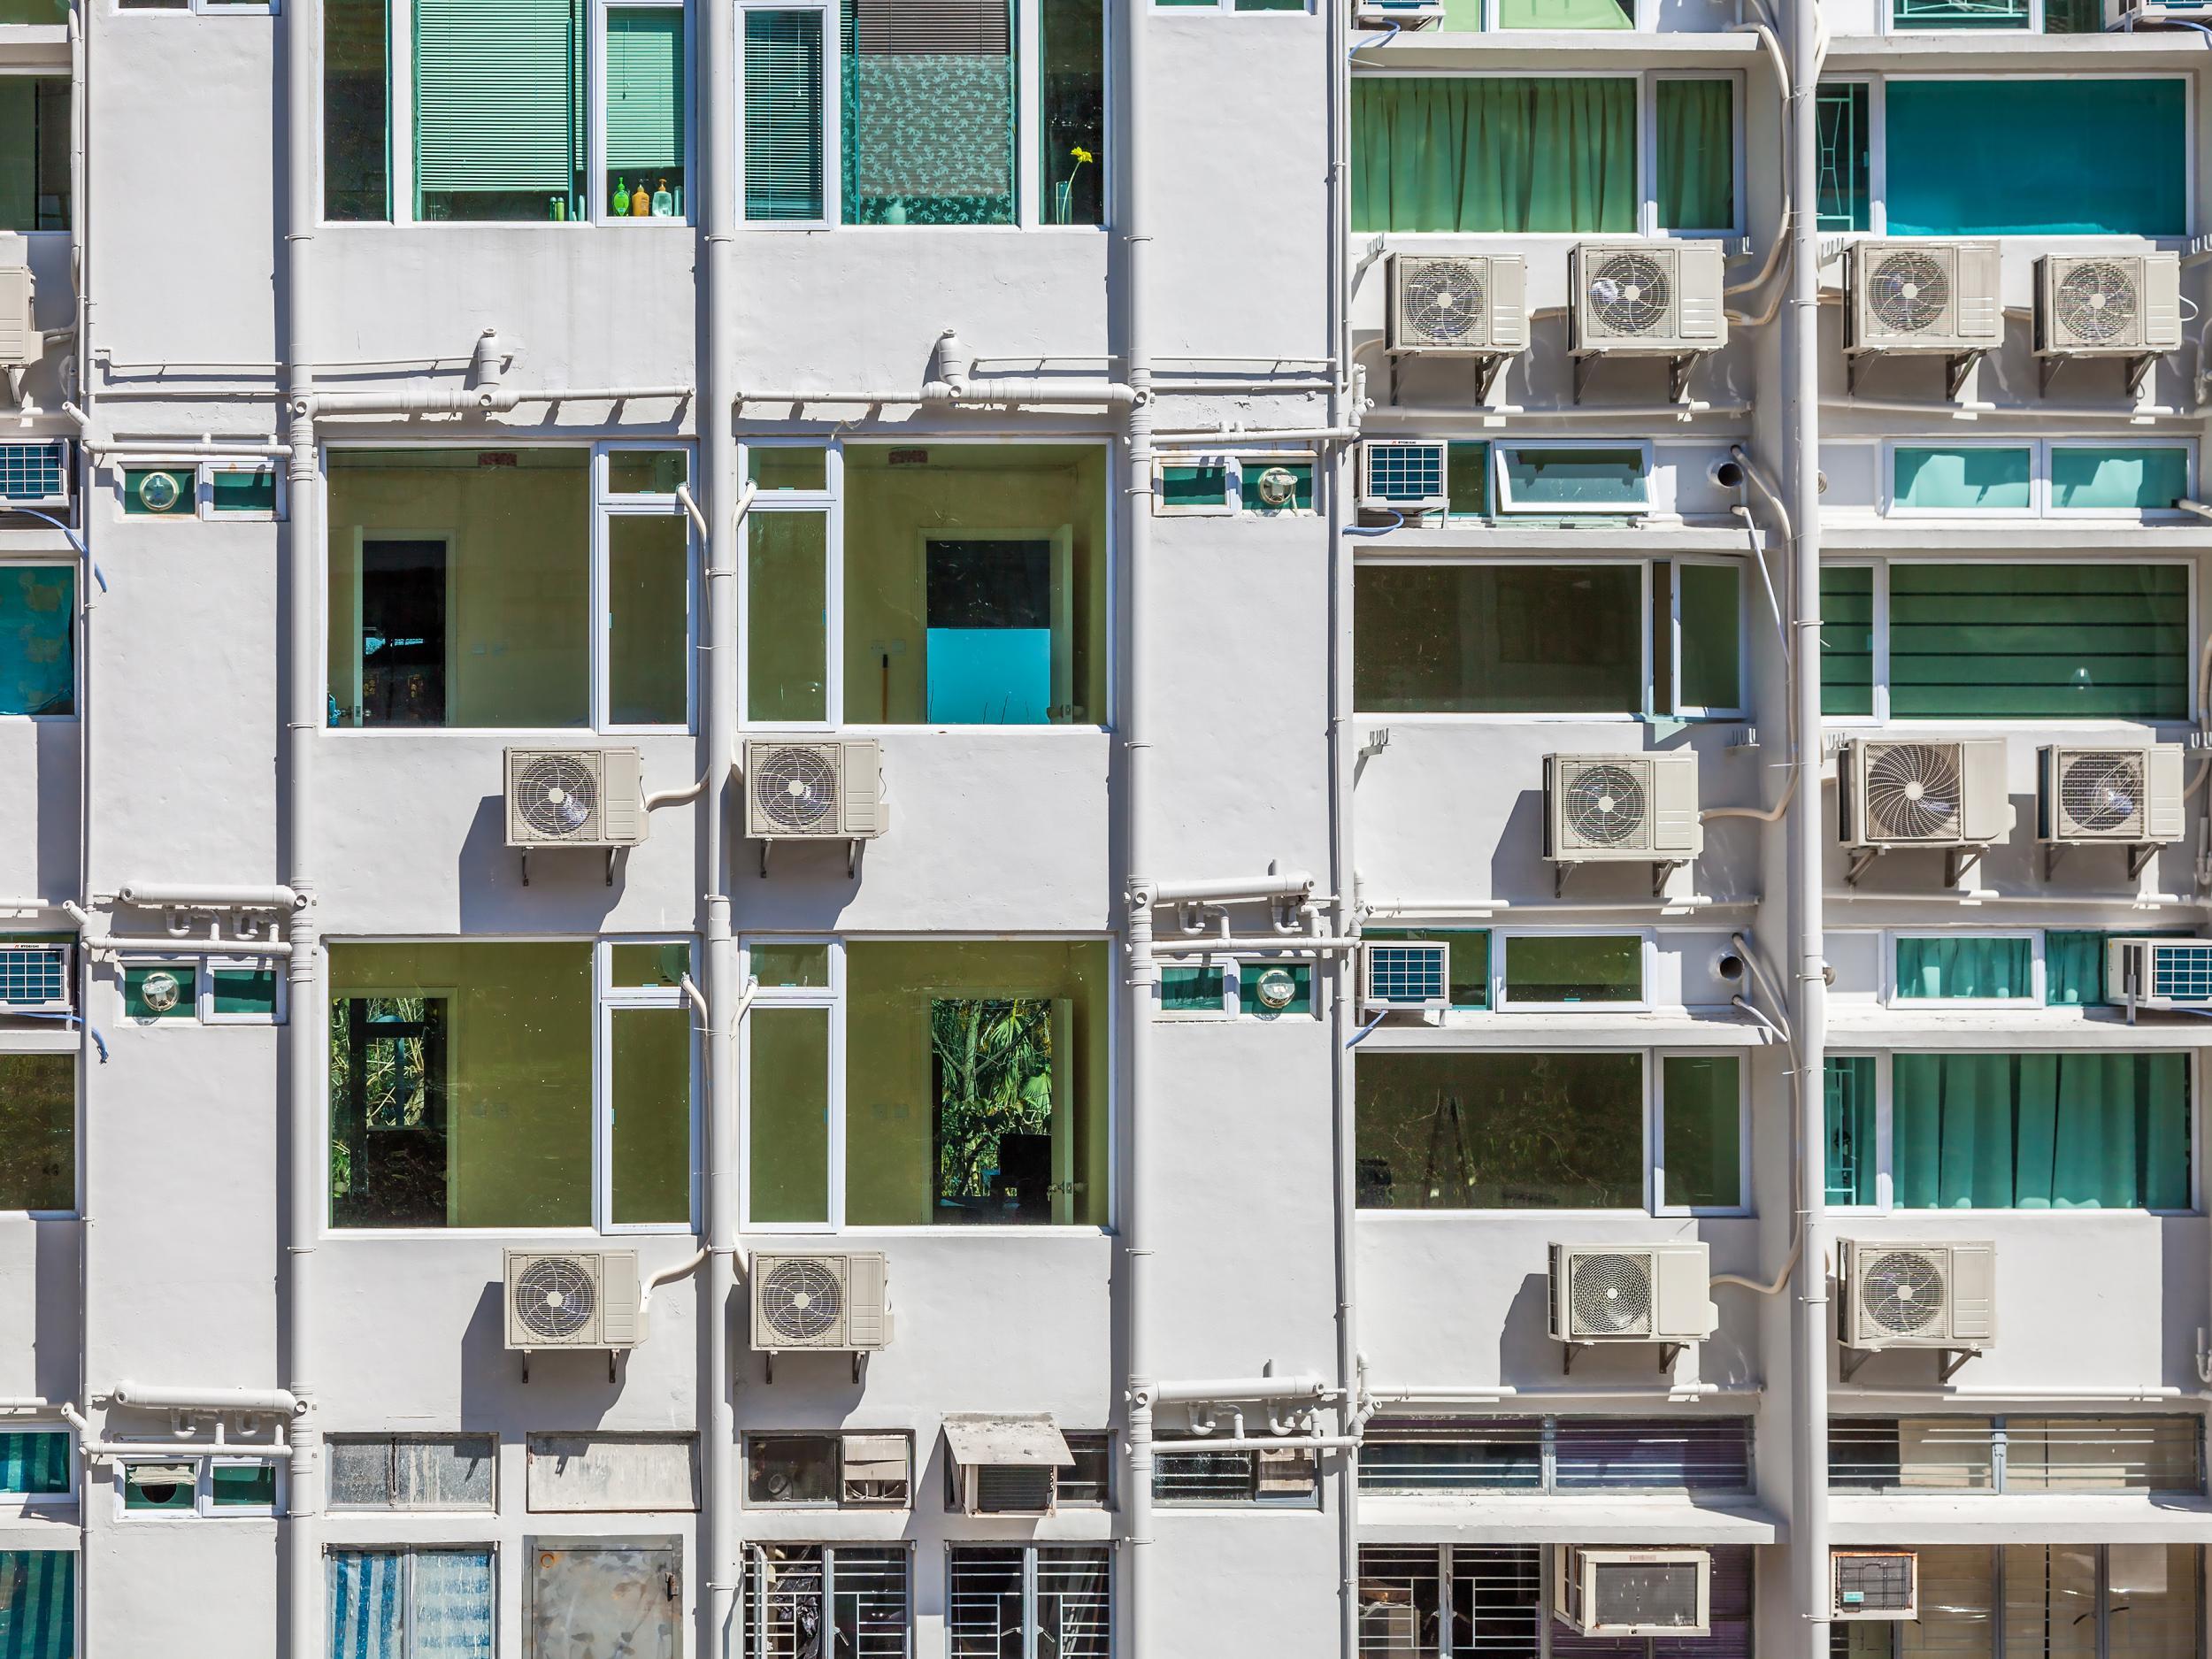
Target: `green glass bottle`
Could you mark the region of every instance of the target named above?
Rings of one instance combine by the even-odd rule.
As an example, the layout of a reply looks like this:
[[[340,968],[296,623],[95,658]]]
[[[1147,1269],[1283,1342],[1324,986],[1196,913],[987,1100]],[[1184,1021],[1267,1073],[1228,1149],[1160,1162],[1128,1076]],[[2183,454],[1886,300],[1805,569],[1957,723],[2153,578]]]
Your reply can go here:
[[[612,193],[611,205],[612,213],[618,216],[628,216],[630,210],[630,195],[625,180],[618,177]]]

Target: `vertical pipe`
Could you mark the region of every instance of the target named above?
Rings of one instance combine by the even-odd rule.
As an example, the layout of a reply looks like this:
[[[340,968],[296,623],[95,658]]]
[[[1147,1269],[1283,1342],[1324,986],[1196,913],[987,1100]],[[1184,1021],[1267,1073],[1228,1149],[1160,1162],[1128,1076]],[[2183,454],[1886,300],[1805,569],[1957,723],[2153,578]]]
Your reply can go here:
[[[1786,113],[1793,246],[1782,365],[1787,388],[1785,440],[1794,549],[1794,695],[1801,784],[1792,799],[1788,821],[1799,1125],[1798,1193],[1803,1244],[1795,1273],[1793,1337],[1793,1508],[1790,1555],[1796,1578],[1794,1594],[1807,1659],[1826,1659],[1829,1635],[1827,1464],[1830,1333],[1824,1194],[1824,982],[1823,795],[1816,771],[1822,715],[1820,657],[1819,338],[1816,95],[1819,65],[1817,0],[1794,0],[1792,17],[1790,101]]]

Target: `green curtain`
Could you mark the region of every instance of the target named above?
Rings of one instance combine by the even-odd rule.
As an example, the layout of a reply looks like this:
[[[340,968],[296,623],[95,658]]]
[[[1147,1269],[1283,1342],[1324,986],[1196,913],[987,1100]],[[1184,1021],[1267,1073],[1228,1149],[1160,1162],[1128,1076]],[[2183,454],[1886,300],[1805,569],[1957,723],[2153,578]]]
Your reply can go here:
[[[2103,933],[2051,930],[2045,934],[2046,1002],[2049,1006],[2094,1006],[2101,1002],[2106,936]]]
[[[1734,82],[1721,78],[1656,82],[1657,160],[1656,196],[1660,227],[1669,230],[1725,230],[1734,226]]]
[[[2026,939],[1900,937],[1896,942],[1896,991],[1904,999],[2020,999],[2032,995],[2032,942]]]
[[[1824,1068],[1826,1144],[1825,1202],[1834,1206],[1870,1206],[1878,1202],[1878,1174],[1877,1059],[1870,1055],[1827,1057]]]
[[[1353,84],[1353,222],[1356,231],[1633,234],[1637,224],[1636,89],[1632,78],[1358,79]]]
[[[2051,1052],[2033,1054],[1900,1054],[1893,1059],[1894,1159],[1898,1206],[1906,1209],[2182,1209],[2189,1202],[2188,1059],[2180,1054]]]
[[[71,1448],[69,1434],[58,1431],[27,1431],[0,1434],[0,1492],[11,1494],[57,1494],[69,1492]]]

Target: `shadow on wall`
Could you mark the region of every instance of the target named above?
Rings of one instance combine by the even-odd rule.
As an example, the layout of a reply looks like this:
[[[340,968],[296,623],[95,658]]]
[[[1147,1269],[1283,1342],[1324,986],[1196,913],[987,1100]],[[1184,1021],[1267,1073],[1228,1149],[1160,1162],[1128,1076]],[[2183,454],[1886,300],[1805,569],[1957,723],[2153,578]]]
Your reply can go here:
[[[533,928],[597,932],[620,902],[626,887],[628,860],[634,851],[617,851],[609,886],[607,855],[603,849],[535,849],[529,856],[527,899],[524,899],[522,850],[506,846],[505,797],[496,793],[482,797],[461,846],[456,871],[462,933],[513,926],[518,902],[530,903]]]
[[[503,1440],[518,1440],[530,1431],[587,1432],[599,1427],[619,1398],[629,1356],[617,1355],[615,1376],[611,1380],[606,1350],[535,1351],[529,1357],[529,1381],[523,1384],[523,1355],[505,1349],[504,1282],[487,1282],[461,1338],[460,1432],[498,1432]]]

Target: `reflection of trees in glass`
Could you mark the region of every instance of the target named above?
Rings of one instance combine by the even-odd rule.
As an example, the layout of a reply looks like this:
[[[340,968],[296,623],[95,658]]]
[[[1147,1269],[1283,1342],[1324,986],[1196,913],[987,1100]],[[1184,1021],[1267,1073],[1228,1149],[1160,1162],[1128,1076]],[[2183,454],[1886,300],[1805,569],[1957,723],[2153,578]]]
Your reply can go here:
[[[1358,1068],[1357,1138],[1362,1207],[1407,1209],[1638,1207],[1642,1203],[1641,1057],[1632,1055],[1386,1055],[1363,1058]]]
[[[1048,1133],[1051,1126],[1052,1004],[1050,999],[934,999],[931,1005],[931,1043],[939,1097],[936,1105],[940,1198],[989,1198],[991,1177],[1000,1167],[1000,1139],[1006,1134]]]
[[[419,1211],[443,1210],[444,1116],[442,1106],[445,998],[414,995],[333,999],[329,1040],[330,1172],[334,1197],[348,1199],[337,1217],[342,1225],[419,1219]]]
[[[66,1053],[27,1054],[0,1055],[0,1209],[38,1210],[69,1210],[76,1202],[73,1130],[75,1117],[75,1056]]]

